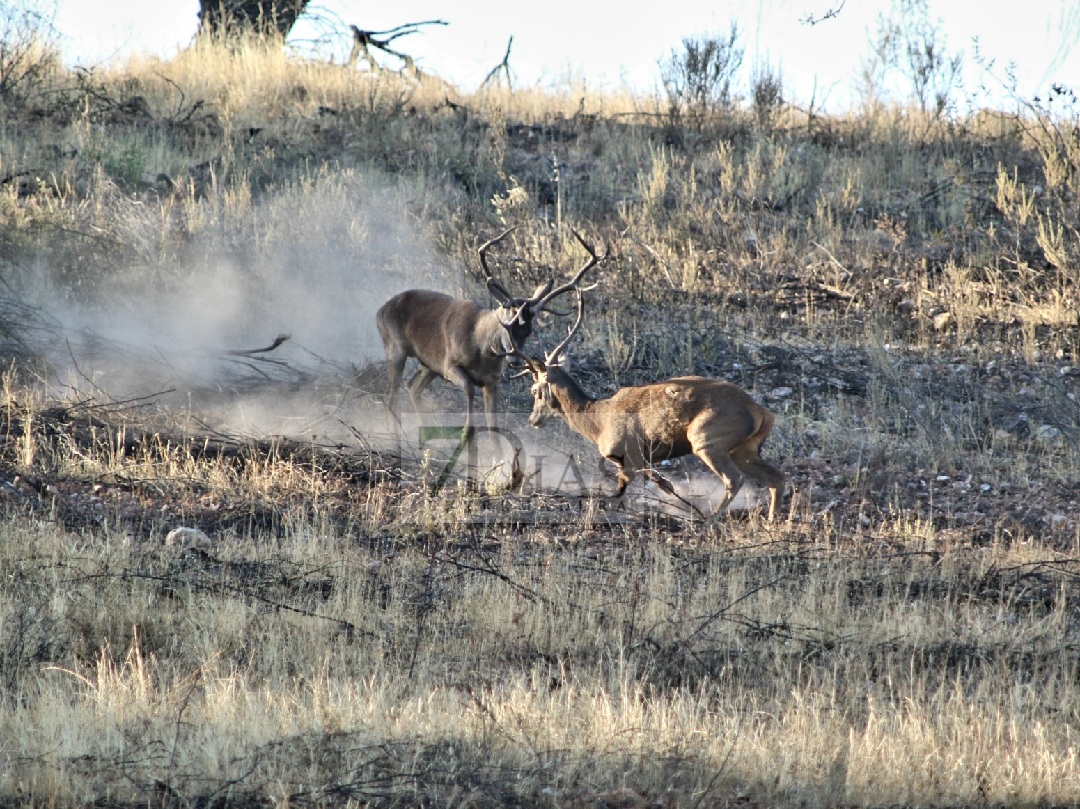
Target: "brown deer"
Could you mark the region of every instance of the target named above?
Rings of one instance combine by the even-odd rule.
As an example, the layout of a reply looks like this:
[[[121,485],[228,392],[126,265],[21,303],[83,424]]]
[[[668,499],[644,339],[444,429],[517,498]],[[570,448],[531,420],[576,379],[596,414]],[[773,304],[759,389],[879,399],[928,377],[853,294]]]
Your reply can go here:
[[[415,356],[421,366],[406,387],[414,408],[418,411],[421,392],[437,375],[465,391],[467,404],[464,436],[471,435],[474,387],[481,387],[488,428],[496,428],[497,390],[505,359],[512,345],[522,345],[532,332],[534,316],[558,296],[577,288],[585,273],[607,256],[598,256],[576,231],[571,231],[589,253],[589,258],[570,281],[554,288],[551,280],[540,286],[527,298],[515,298],[492,274],[485,259],[488,249],[506,237],[515,228],[510,228],[479,247],[479,258],[487,280],[487,288],[500,304],[493,310],[483,309],[472,302],[431,290],[415,289],[403,292],[389,299],[377,312],[377,325],[386,353],[389,375],[388,409],[397,418],[397,393],[407,359]]]
[[[581,324],[584,313],[584,297],[578,289],[578,318],[564,340],[542,361],[525,356],[515,344],[509,352],[523,361],[532,377],[534,405],[529,421],[535,427],[542,427],[553,414],[559,414],[573,430],[596,445],[602,456],[618,466],[618,489],[615,496],[621,496],[639,470],[670,494],[674,494],[673,485],[649,466],[653,462],[693,454],[703,461],[721,480],[726,488],[722,501],[707,521],[725,513],[747,476],[770,488],[769,520],[773,520],[785,486],[784,474],[760,458],[760,447],[774,426],[774,415],[756,403],[746,392],[734,384],[697,376],[686,376],[646,385],[622,388],[610,397],[598,400],[588,396],[566,370],[561,353]]]

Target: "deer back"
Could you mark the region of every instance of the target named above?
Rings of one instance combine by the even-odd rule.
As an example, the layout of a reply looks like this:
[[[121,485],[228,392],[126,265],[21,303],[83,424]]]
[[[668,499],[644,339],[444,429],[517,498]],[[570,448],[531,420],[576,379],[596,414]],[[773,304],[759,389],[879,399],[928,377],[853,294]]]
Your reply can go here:
[[[655,441],[684,441],[688,431],[706,429],[714,441],[733,445],[756,431],[770,415],[742,389],[731,383],[699,376],[685,376],[643,386],[624,388],[611,397],[612,408],[633,414],[643,434]]]
[[[465,367],[475,383],[483,385],[496,381],[502,373],[503,357],[495,352],[503,346],[506,327],[527,335],[531,330],[531,318],[514,318],[511,311],[501,307],[495,310],[483,309],[472,302],[429,290],[410,290],[392,297],[378,312],[377,323],[384,340],[392,343],[405,355],[414,357],[425,366],[445,376],[447,369],[452,366]],[[514,322],[504,328],[503,319]]]
[[[706,435],[708,441],[729,449],[758,431],[765,422],[771,422],[771,415],[737,385],[698,376],[679,377],[652,384],[622,388],[607,399],[590,399],[566,372],[558,366],[547,366],[543,379],[550,391],[549,398],[553,403],[544,408],[549,412],[559,412],[575,430],[596,444],[603,454],[622,455],[636,451],[651,457],[675,457],[691,453],[694,440],[701,441]]]

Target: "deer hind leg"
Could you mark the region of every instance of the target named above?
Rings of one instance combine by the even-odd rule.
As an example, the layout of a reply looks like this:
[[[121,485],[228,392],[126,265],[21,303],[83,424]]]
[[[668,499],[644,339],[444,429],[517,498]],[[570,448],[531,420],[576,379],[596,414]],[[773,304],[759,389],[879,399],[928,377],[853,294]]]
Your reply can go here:
[[[407,389],[414,411],[421,412],[420,398],[423,391],[437,374],[425,366],[421,365],[408,384]]]
[[[397,403],[398,393],[407,357],[404,353],[394,354],[388,349],[387,354],[387,367],[389,378],[386,407],[395,420],[399,420]]]
[[[706,521],[709,522],[726,514],[729,506],[742,487],[744,480],[744,475],[729,453],[721,448],[713,446],[694,447],[694,454],[706,464],[721,480],[725,488],[724,494],[720,504]]]
[[[770,492],[770,500],[768,518],[771,522],[774,519],[779,503],[784,491],[786,479],[782,472],[760,458],[760,442],[752,444],[745,443],[736,447],[731,454],[733,460],[748,477],[769,488]]]

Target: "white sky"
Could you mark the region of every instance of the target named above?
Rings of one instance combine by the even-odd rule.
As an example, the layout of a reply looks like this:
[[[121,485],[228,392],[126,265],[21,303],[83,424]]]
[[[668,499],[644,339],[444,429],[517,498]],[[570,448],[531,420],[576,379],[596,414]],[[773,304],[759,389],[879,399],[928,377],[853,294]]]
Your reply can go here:
[[[841,111],[849,108],[859,67],[866,56],[879,13],[890,8],[890,0],[849,0],[836,18],[811,26],[801,23],[808,13],[819,15],[840,0],[715,0],[711,3],[649,3],[632,12],[633,3],[610,4],[583,0],[544,0],[534,3],[427,0],[374,3],[357,0],[315,0],[310,9],[372,31],[430,19],[444,19],[447,27],[431,27],[395,41],[394,47],[413,56],[423,68],[470,92],[503,57],[509,37],[514,36],[510,62],[517,87],[562,85],[569,76],[595,89],[615,89],[625,85],[642,92],[659,87],[659,62],[680,47],[683,38],[726,33],[733,18],[739,23],[745,48],[744,77],[755,62],[764,62],[781,72],[787,99],[805,106],[816,93],[816,103]],[[982,77],[975,63],[975,37],[983,56],[996,60],[996,73],[1003,78],[1007,65],[1014,63],[1021,93],[1027,100],[1057,81],[1080,91],[1080,0],[929,0],[931,20],[940,19],[949,53],[964,52],[966,93],[977,90]],[[95,64],[137,52],[169,57],[190,42],[197,25],[198,0],[58,0],[56,23],[62,37],[62,51],[68,63]],[[295,30],[296,37],[314,37],[311,25]],[[339,54],[347,53],[348,45],[343,37]]]

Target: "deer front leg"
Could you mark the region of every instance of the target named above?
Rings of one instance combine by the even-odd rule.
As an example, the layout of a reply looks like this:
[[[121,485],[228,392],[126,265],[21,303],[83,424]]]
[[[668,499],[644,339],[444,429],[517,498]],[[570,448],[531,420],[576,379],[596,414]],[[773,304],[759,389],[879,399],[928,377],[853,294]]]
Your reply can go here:
[[[618,486],[616,491],[612,497],[619,498],[623,496],[630,482],[632,481],[636,471],[632,466],[627,464],[625,458],[622,456],[607,455],[606,459],[617,466]]]
[[[497,400],[498,383],[493,383],[482,387],[482,392],[485,411],[485,415],[489,433],[494,440],[494,435],[497,430],[497,413],[498,409]]]
[[[397,398],[405,364],[408,358],[404,353],[394,354],[388,350],[388,361],[387,366],[389,378],[386,408],[399,425],[400,419],[397,404]]]
[[[473,435],[473,406],[474,384],[464,370],[459,366],[452,366],[447,370],[446,379],[463,390],[466,396],[466,418],[462,437],[464,441]]]

